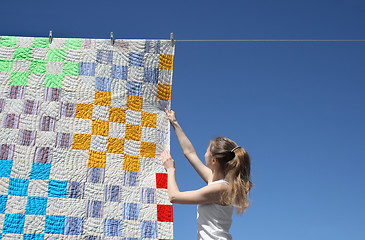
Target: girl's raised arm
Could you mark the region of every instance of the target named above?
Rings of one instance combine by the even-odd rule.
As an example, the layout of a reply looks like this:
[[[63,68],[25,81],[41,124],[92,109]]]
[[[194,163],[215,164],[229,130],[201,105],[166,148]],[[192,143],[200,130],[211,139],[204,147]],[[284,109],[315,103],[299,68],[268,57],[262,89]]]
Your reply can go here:
[[[200,159],[199,159],[193,146],[190,141],[185,134],[176,119],[175,112],[172,110],[168,111],[170,110],[165,109],[166,114],[171,124],[174,129],[179,142],[185,157],[189,160],[190,163],[194,168],[203,180],[207,183],[211,181],[212,179],[212,173],[210,169],[204,165]]]

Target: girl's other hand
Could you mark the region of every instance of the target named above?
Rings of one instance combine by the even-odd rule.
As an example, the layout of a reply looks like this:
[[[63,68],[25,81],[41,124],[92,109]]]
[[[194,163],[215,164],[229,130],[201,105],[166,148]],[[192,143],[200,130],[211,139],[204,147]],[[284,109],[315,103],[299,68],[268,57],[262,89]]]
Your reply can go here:
[[[169,150],[164,150],[161,155],[162,162],[166,170],[167,171],[176,169],[175,168],[175,164],[173,159],[172,158]]]
[[[171,124],[172,124],[172,123],[177,121],[176,119],[175,112],[172,110],[167,110],[165,107],[165,112],[167,116],[167,117],[169,120]]]

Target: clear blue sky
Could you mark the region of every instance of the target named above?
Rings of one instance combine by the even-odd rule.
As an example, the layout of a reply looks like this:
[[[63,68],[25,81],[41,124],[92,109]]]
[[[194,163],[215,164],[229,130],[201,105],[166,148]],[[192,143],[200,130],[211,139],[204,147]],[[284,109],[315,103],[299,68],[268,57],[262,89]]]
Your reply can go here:
[[[252,155],[252,180],[255,185],[250,196],[252,205],[243,216],[235,216],[231,230],[234,239],[269,240],[347,239],[356,240],[365,240],[365,150],[365,42],[351,43],[198,43],[176,42],[172,105],[183,128],[193,143],[202,160],[209,140],[222,134],[235,140]],[[296,1],[283,0],[231,1],[106,1],[24,1],[2,0],[0,11],[0,35],[44,37],[52,30],[54,37],[81,38],[109,38],[111,30],[116,38],[136,38],[165,39],[173,32],[177,40],[182,39],[365,39],[365,2],[360,0],[318,0]],[[184,159],[176,138],[172,132],[171,149],[176,162],[179,190],[190,190],[202,187],[204,183]],[[196,206],[174,205],[174,228],[176,240],[196,239]]]

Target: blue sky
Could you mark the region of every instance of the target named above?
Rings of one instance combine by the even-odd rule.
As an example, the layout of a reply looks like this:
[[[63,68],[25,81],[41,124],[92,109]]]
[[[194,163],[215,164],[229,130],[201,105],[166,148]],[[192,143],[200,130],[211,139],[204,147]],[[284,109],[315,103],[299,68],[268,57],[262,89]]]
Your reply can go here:
[[[364,202],[365,162],[364,152],[365,140],[365,42],[176,42],[172,105],[183,128],[195,146],[199,156],[203,159],[208,142],[213,137],[223,135],[233,139],[250,153],[252,160],[252,180],[255,184],[250,195],[251,206],[243,216],[235,216],[231,230],[234,239],[269,240],[346,239],[360,240],[365,238],[365,206]],[[191,39],[365,39],[365,2],[360,0],[274,1],[265,0],[251,1],[71,1],[19,1],[3,0],[1,4],[0,35],[44,37],[52,30],[54,37],[81,38],[109,38],[111,30],[117,39],[129,38],[168,39],[172,31],[176,40]],[[177,180],[180,190],[190,190],[202,187],[204,183],[185,160],[175,136],[172,132],[171,149],[177,168]],[[176,240],[196,239],[196,206],[174,205],[174,228]]]

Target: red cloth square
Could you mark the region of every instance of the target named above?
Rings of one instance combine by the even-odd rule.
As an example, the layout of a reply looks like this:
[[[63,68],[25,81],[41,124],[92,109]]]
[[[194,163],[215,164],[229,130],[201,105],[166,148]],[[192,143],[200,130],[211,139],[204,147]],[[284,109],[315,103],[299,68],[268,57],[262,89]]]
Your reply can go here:
[[[172,205],[157,205],[157,220],[161,222],[173,222],[173,209]]]
[[[156,173],[156,187],[158,188],[162,188],[167,189],[168,175],[165,173]]]

